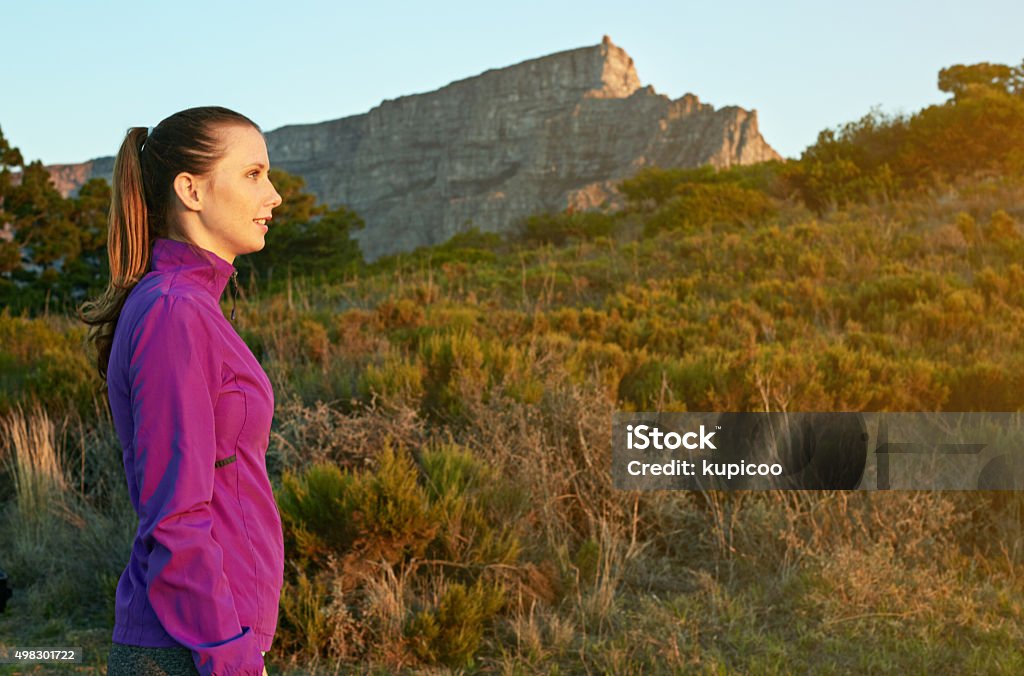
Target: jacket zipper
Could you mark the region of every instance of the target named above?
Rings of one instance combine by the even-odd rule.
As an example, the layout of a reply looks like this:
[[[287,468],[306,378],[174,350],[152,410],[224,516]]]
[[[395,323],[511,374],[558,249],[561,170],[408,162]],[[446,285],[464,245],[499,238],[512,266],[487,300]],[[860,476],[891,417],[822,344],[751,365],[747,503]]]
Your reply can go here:
[[[231,275],[232,289],[232,306],[230,318],[233,322],[235,318],[236,306],[236,301],[238,289],[237,279],[237,270],[233,270]]]

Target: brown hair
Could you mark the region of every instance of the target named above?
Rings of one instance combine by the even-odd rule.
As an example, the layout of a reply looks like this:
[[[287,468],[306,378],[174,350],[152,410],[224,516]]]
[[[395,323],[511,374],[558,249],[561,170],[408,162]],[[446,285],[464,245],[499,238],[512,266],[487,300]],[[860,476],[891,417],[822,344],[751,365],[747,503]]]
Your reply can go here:
[[[150,131],[143,127],[130,127],[115,158],[112,182],[112,196],[108,219],[107,249],[110,267],[110,279],[106,290],[102,295],[81,305],[77,312],[79,319],[89,325],[89,339],[97,349],[97,370],[105,381],[115,328],[126,298],[135,286],[150,269],[155,238],[174,236],[183,238],[173,226],[173,179],[182,172],[205,176],[222,156],[224,150],[216,132],[220,126],[247,125],[259,130],[258,125],[243,115],[225,108],[212,106],[187,109],[166,118]]]

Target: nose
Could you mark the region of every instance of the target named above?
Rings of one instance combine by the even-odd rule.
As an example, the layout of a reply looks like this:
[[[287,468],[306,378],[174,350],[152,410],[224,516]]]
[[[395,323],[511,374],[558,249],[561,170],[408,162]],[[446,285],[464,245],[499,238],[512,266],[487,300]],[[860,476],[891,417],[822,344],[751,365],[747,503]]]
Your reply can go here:
[[[272,209],[277,207],[283,202],[282,198],[275,188],[271,182],[271,187],[272,195],[267,203],[268,206]]]

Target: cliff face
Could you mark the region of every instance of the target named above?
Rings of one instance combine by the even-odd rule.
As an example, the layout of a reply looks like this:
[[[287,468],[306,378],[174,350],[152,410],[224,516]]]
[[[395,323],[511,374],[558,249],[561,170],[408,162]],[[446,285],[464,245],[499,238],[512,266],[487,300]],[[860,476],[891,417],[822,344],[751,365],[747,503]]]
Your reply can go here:
[[[104,157],[77,164],[50,165],[46,167],[57,190],[66,197],[77,192],[80,187],[93,178],[103,178],[109,182],[112,176],[114,161],[114,157]]]
[[[310,190],[330,205],[346,204],[361,215],[368,227],[357,235],[368,259],[438,243],[472,226],[488,231],[509,230],[524,216],[541,211],[590,208],[617,201],[614,184],[647,166],[694,167],[706,164],[725,167],[780,158],[759,135],[756,113],[732,106],[716,110],[690,94],[673,101],[649,87],[642,87],[629,55],[605,37],[600,45],[561,52],[457,81],[435,91],[386,101],[367,113],[317,124],[287,126],[265,134],[273,165],[304,177]]]
[[[601,44],[554,54],[458,81],[432,92],[386,101],[366,114],[318,124],[285,127],[266,134],[272,162],[284,170],[304,176],[310,189],[328,204],[347,204],[364,217],[368,227],[357,236],[368,258],[442,242],[472,225],[489,232],[507,230],[523,217],[538,211],[591,208],[616,199],[613,184],[646,166],[694,167],[709,163],[721,168],[779,158],[758,133],[756,113],[733,107],[716,110],[689,94],[675,101],[641,86],[630,56],[606,37]]]

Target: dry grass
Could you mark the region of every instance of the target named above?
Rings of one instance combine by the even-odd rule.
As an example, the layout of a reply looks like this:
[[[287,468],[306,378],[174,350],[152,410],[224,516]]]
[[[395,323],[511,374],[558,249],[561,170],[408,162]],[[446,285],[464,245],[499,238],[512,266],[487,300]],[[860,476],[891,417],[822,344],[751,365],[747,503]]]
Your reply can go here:
[[[68,481],[56,448],[56,428],[48,414],[37,405],[27,416],[20,406],[0,420],[0,432],[5,440],[4,460],[7,464],[7,472],[14,480],[17,514],[23,523],[35,526],[45,519],[47,514],[68,489]]]

